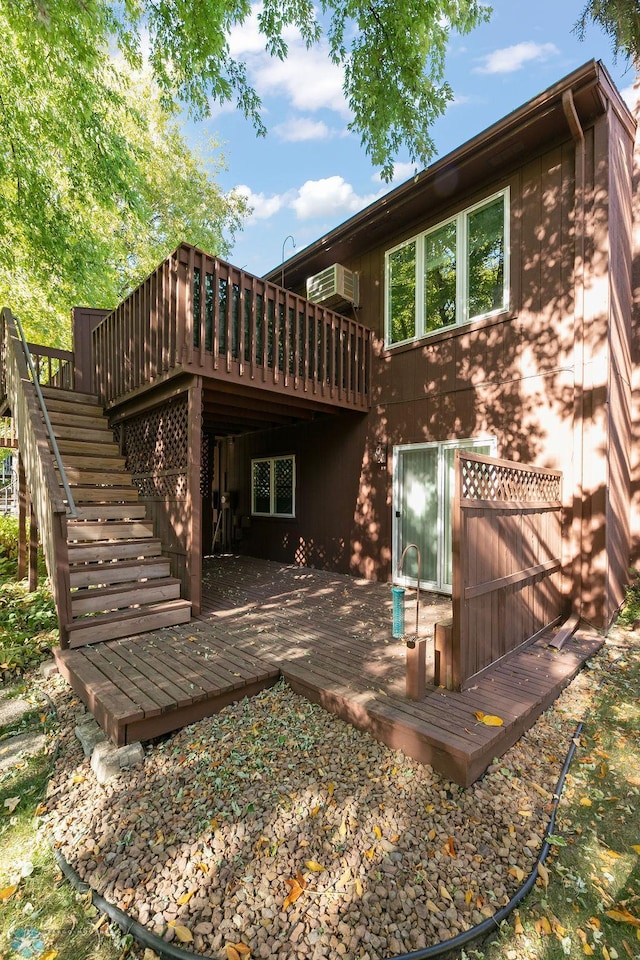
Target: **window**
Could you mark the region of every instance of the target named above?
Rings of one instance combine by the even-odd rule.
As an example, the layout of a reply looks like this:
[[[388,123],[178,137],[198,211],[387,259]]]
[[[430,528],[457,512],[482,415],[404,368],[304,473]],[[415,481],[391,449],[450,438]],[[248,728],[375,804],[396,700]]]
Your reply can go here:
[[[436,331],[508,309],[508,241],[509,193],[507,189],[387,252],[386,257],[386,344],[391,345],[410,341]]]
[[[293,455],[278,457],[252,460],[252,514],[261,516],[295,517],[295,459]]]

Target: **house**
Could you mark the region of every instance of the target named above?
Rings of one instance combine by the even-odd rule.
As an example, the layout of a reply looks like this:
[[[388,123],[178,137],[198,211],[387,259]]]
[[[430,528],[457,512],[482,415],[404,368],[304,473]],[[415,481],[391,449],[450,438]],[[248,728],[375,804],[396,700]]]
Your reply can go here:
[[[236,550],[387,580],[393,578],[405,544],[415,540],[422,549],[424,587],[446,593],[452,588],[451,500],[453,451],[463,449],[562,471],[564,597],[575,613],[606,630],[622,603],[630,560],[638,555],[637,338],[631,270],[638,260],[633,244],[632,207],[635,202],[637,243],[639,194],[633,179],[635,121],[600,63],[591,62],[295,255],[284,265],[287,287],[302,295],[331,267],[358,279],[358,296],[346,293],[338,309],[372,331],[371,407],[366,413],[252,433],[222,442],[227,484],[237,499],[233,540]],[[295,510],[257,504],[263,471],[286,462],[295,473]],[[283,270],[279,267],[266,277],[275,282]]]
[[[640,200],[634,118],[601,64],[593,60],[260,278],[183,244],[114,311],[75,308],[73,353],[31,346],[30,374],[13,318],[5,315],[2,397],[18,428],[22,487],[31,493],[32,530],[38,526],[54,585],[64,649],[187,622],[202,606],[202,557],[221,551],[329,570],[452,596],[453,620],[435,631],[440,683],[462,691],[497,662],[570,613],[605,631],[619,608],[639,545],[637,292],[640,288]],[[36,392],[40,392],[56,443],[46,432]]]

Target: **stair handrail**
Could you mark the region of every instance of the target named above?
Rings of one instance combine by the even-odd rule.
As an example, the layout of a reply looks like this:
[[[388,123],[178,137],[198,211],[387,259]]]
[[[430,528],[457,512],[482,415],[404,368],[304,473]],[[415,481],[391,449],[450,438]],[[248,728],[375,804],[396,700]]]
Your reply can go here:
[[[19,317],[13,315],[21,342],[27,364],[36,393],[55,460],[56,460],[67,502],[67,516],[74,519],[78,516],[75,502],[70,487],[46,405],[27,340]]]

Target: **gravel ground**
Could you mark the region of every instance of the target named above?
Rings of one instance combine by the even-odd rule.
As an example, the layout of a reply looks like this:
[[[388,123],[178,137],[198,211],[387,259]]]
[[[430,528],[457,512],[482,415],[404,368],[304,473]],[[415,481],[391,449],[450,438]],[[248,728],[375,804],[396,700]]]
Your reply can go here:
[[[60,755],[49,788],[44,822],[54,844],[90,886],[164,939],[183,943],[186,949],[216,957],[315,960],[332,957],[376,960],[438,943],[485,920],[507,902],[531,870],[543,840],[554,788],[578,719],[583,717],[601,665],[609,658],[605,649],[526,735],[473,786],[464,790],[397,751],[392,751],[291,692],[284,683],[146,747],[145,764],[100,787],[72,731],[84,709],[58,677],[47,680],[47,691],[57,704],[61,725]]]

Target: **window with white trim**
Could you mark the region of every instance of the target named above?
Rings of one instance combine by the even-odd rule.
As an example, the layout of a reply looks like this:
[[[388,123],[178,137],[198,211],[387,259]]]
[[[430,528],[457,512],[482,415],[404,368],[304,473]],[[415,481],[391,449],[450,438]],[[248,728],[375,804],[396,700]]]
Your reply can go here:
[[[385,256],[386,296],[385,338],[387,346],[405,343],[435,332],[507,310],[509,301],[509,192],[508,188],[388,251]]]
[[[286,517],[290,518],[295,516],[295,457],[291,455],[277,457],[256,459],[251,462],[252,478],[252,514],[258,516]]]

